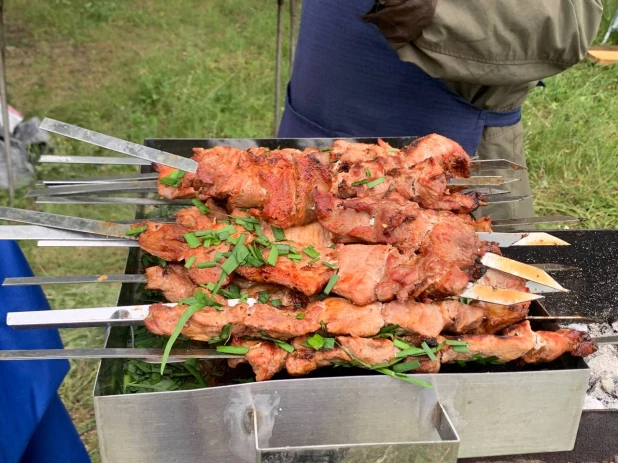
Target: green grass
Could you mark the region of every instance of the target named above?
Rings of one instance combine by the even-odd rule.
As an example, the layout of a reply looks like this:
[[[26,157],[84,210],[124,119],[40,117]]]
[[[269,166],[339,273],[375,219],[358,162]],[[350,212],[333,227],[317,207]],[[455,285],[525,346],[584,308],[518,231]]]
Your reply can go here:
[[[87,1],[65,0],[12,0],[5,5],[7,26],[9,99],[11,104],[27,115],[49,116],[137,142],[147,137],[262,137],[272,135],[275,37],[275,2],[271,0],[179,0],[172,2],[161,0],[109,0]],[[535,89],[524,108],[527,152],[538,214],[570,214],[587,218],[586,228],[618,228],[618,66],[602,67],[584,63],[556,77],[546,79],[547,89]],[[21,243],[36,275],[51,275],[122,272],[127,253],[121,249],[74,248],[37,248],[31,243]],[[60,391],[92,456],[98,462],[97,442],[92,405],[92,389],[97,362],[75,362]],[[88,307],[116,304],[118,285],[46,286],[45,291],[54,308]],[[118,220],[132,218],[132,207],[34,205],[19,192],[16,206],[84,217]],[[55,166],[47,165],[38,167],[39,178],[75,177],[118,174],[132,169],[113,166]],[[102,346],[103,334],[101,329],[63,330],[62,335],[67,347]],[[57,138],[57,154],[105,155],[109,153],[87,145]],[[607,0],[601,37],[613,12],[618,8],[618,0]],[[618,45],[618,33],[611,41]]]

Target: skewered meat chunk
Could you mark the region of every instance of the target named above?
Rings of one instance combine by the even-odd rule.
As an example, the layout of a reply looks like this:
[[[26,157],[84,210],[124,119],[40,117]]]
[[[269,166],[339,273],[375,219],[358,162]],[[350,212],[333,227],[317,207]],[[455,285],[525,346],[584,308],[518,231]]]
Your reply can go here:
[[[190,230],[180,225],[174,224],[164,224],[152,222],[146,222],[148,229],[140,234],[139,239],[139,245],[143,250],[164,260],[170,262],[179,261],[189,247],[185,240],[183,235]],[[136,224],[137,227],[143,224]]]
[[[186,310],[187,306],[179,305],[170,308],[162,304],[155,304],[150,307],[149,315],[145,320],[145,326],[151,332],[159,335],[170,336],[184,311]],[[181,332],[182,335],[194,340],[203,341],[207,341],[219,335],[225,323],[219,328],[214,328],[200,323],[195,320],[194,316],[185,324]],[[234,312],[226,312],[225,316],[228,316]]]
[[[385,320],[383,317],[382,303],[375,303],[361,307],[356,306],[345,299],[339,298],[327,298],[322,303],[323,309],[319,315],[318,320],[324,323],[327,331],[332,334],[338,335],[339,334],[363,337],[368,337],[377,334],[381,328],[385,325]]]
[[[305,315],[302,319],[296,318],[298,314],[304,312],[296,310],[281,310],[266,304],[257,304],[252,307],[247,309],[247,316],[242,322],[247,329],[258,335],[266,332],[268,336],[279,339],[288,339],[317,331],[321,328],[317,320],[322,308],[318,305],[314,304],[309,306],[305,311]]]
[[[446,300],[434,303],[440,310],[442,315],[444,324],[443,331],[449,333],[467,333],[478,332],[480,326],[486,319],[486,312],[483,308],[472,305],[467,305],[455,300]]]
[[[228,360],[228,364],[232,367],[236,367],[239,363],[248,362],[251,366],[256,376],[256,381],[263,381],[271,378],[285,367],[286,362],[287,352],[279,348],[273,343],[268,341],[243,339],[234,337],[231,341],[232,346],[248,347],[249,351],[245,355],[245,360],[240,360],[232,359]]]
[[[396,301],[384,304],[382,315],[385,323],[398,325],[401,330],[405,333],[412,333],[431,338],[438,336],[444,330],[444,320],[441,312],[439,306],[433,304],[411,303],[403,303]]]
[[[146,289],[157,290],[161,291],[166,299],[171,302],[176,302],[190,297],[194,294],[196,287],[189,277],[187,269],[180,265],[176,264],[170,264],[165,267],[155,266],[150,267],[145,270],[146,275],[148,279]]]
[[[565,353],[569,353],[574,356],[582,357],[590,355],[597,351],[596,344],[592,340],[587,333],[570,329],[561,329],[555,332],[543,331],[532,332],[533,341],[534,343],[533,348],[520,358],[520,361],[524,363],[535,363],[550,362],[556,359]],[[525,322],[504,330],[505,334],[511,336],[527,335],[526,330]]]
[[[297,376],[305,375],[318,368],[329,366],[336,362],[350,362],[351,358],[341,348],[336,346],[332,349],[326,350],[315,350],[305,345],[307,336],[296,338],[292,341],[292,346],[296,349],[286,357],[285,368],[290,375]]]
[[[304,295],[303,294],[282,286],[262,283],[253,282],[239,277],[235,277],[232,282],[240,288],[241,292],[246,292],[248,297],[251,298],[258,299],[262,293],[267,293],[269,297],[269,300],[277,300],[281,302],[281,307],[288,308],[301,308],[306,307],[309,303],[309,298]]]

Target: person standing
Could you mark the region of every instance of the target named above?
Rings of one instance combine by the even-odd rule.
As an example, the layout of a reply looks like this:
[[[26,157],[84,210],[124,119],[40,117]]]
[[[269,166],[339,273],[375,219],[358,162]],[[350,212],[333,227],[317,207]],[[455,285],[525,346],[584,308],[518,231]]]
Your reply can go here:
[[[521,108],[529,92],[545,78],[559,73],[582,60],[599,27],[602,11],[602,0],[492,0],[304,0],[298,42],[291,79],[287,89],[286,104],[278,135],[282,137],[422,136],[431,133],[438,133],[457,141],[470,156],[477,155],[482,159],[507,159],[525,166]],[[492,218],[533,217],[532,199],[520,202],[483,208],[482,215],[491,214]],[[512,195],[531,194],[526,170],[513,174],[521,179],[511,187]]]

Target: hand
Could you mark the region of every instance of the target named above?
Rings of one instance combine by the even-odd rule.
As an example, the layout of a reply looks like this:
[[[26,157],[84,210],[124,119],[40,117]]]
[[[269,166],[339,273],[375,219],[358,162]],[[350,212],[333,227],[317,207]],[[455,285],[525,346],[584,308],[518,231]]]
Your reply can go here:
[[[368,22],[376,25],[389,42],[396,43],[405,43],[413,41],[419,37],[425,27],[430,23],[435,12],[436,6],[438,0],[376,0],[376,6],[362,18],[364,22]]]

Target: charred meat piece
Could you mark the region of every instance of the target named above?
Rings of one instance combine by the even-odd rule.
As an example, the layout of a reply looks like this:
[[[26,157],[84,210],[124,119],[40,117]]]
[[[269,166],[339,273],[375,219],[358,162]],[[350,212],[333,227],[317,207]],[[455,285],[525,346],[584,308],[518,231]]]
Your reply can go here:
[[[399,350],[393,345],[393,342],[387,339],[373,338],[365,338],[346,336],[337,336],[337,341],[342,347],[345,352],[354,360],[360,361],[370,365],[376,365],[389,362],[393,360]]]
[[[561,329],[555,332],[542,331],[533,332],[533,347],[524,355],[519,359],[523,363],[534,363],[551,362],[566,353],[579,357],[584,357],[596,352],[597,346],[587,333],[570,329]],[[504,330],[504,334],[510,336],[527,335],[525,322],[506,329]]]
[[[285,366],[288,373],[293,376],[298,376],[305,375],[318,368],[332,365],[336,362],[349,363],[351,359],[340,347],[336,346],[332,349],[315,351],[313,348],[305,346],[307,336],[296,338],[292,341],[292,345],[296,350],[287,356]]]
[[[175,224],[164,224],[152,222],[146,222],[142,224],[136,224],[135,228],[145,224],[149,227],[139,235],[139,245],[143,250],[168,262],[177,262],[181,260],[189,247],[185,240],[183,235],[190,231],[185,227]]]
[[[309,306],[306,311],[278,309],[266,304],[257,304],[252,307],[247,309],[247,316],[242,322],[248,331],[253,333],[257,336],[264,332],[271,337],[279,339],[288,339],[314,332],[320,330],[320,325],[317,318],[321,308],[314,304]],[[299,313],[304,313],[304,318],[296,318]]]
[[[316,304],[322,304],[323,308],[319,316],[319,321],[323,322],[328,332],[337,335],[348,335],[362,337],[367,337],[376,335],[385,324],[382,313],[382,303],[375,303],[361,307],[355,305],[345,299],[339,298],[327,298],[321,303],[313,303]]]
[[[165,267],[153,266],[146,269],[145,271],[148,281],[145,289],[157,290],[161,291],[166,300],[170,302],[176,302],[193,296],[196,286],[189,277],[187,269],[183,266],[175,264],[170,264]]]
[[[174,307],[168,307],[162,304],[155,304],[150,307],[150,314],[145,320],[145,326],[151,332],[159,335],[170,336],[174,329],[179,319],[188,306],[184,305],[178,305]],[[196,322],[192,317],[184,326],[181,332],[182,335],[193,340],[203,341],[207,341],[219,335],[225,323],[220,326],[209,326]]]
[[[457,300],[447,300],[434,303],[440,308],[444,324],[443,331],[450,333],[461,334],[477,332],[479,328],[486,318],[486,311],[482,308],[472,305],[464,304]]]
[[[263,381],[271,378],[285,367],[286,362],[287,352],[268,341],[258,340],[241,339],[233,337],[230,344],[236,346],[248,347],[249,351],[245,355],[245,360],[238,360],[234,359],[228,360],[228,364],[234,369],[239,363],[248,362],[251,366],[256,376],[256,381]]]
[[[309,298],[303,294],[282,286],[263,283],[253,282],[239,277],[235,277],[232,282],[240,288],[241,292],[247,292],[249,298],[258,299],[262,294],[267,293],[269,301],[276,300],[281,301],[281,307],[290,308],[303,308],[309,304]]]
[[[432,338],[437,336],[444,330],[444,321],[439,306],[434,304],[427,304],[412,302],[403,303],[396,301],[384,304],[382,314],[385,324],[397,324],[404,334],[416,334]]]
[[[446,345],[440,352],[441,354],[442,363],[453,363],[459,361],[468,361],[472,359],[476,356],[487,358],[495,357],[499,362],[509,362],[519,358],[525,355],[535,347],[534,333],[531,329],[528,321],[524,322],[515,326],[513,330],[508,332],[503,335],[465,335],[457,337],[457,339],[466,342],[468,348],[466,352],[456,352],[453,346]]]

